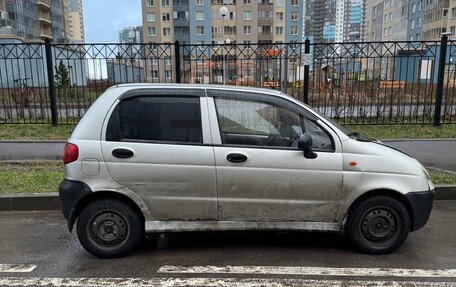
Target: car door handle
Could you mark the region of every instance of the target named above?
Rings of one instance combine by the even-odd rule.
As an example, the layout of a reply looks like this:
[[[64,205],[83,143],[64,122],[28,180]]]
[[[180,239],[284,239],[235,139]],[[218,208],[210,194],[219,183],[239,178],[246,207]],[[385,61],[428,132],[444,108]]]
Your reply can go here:
[[[117,158],[129,158],[133,156],[134,155],[133,151],[129,150],[130,149],[117,148],[112,151],[112,155]]]
[[[227,160],[234,163],[238,163],[245,162],[247,160],[247,156],[243,154],[237,153],[231,153],[227,155]]]

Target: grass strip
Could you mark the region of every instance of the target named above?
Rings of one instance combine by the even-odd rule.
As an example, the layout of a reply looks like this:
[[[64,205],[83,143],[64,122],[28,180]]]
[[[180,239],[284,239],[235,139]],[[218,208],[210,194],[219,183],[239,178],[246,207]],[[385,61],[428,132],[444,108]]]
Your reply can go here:
[[[439,127],[434,127],[430,125],[415,125],[411,124],[401,125],[352,125],[346,126],[351,130],[358,132],[361,134],[371,138],[380,139],[421,139],[444,138],[456,138],[456,124],[449,124],[443,125]]]
[[[0,194],[11,193],[49,192],[57,192],[60,181],[64,178],[64,170],[63,163],[59,161],[19,162],[9,162],[0,162]]]

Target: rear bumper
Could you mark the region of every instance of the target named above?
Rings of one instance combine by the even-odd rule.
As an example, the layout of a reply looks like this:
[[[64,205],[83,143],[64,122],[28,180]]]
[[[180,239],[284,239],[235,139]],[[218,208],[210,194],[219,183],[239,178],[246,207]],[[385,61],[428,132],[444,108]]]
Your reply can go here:
[[[67,220],[70,231],[72,230],[72,226],[74,222],[74,212],[78,204],[81,200],[92,192],[89,186],[82,182],[65,179],[60,183],[59,190],[59,197],[61,202],[63,215]]]
[[[412,214],[413,224],[411,230],[412,231],[418,230],[426,224],[430,216],[433,205],[435,193],[433,189],[432,191],[418,192],[412,192],[405,195],[407,199],[410,204],[412,210]]]

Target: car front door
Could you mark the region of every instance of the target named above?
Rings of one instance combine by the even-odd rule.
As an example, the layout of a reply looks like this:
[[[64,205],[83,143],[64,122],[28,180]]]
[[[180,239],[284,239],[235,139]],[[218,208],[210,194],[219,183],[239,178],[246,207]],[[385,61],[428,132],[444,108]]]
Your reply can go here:
[[[342,186],[342,157],[340,143],[335,133],[323,127],[315,116],[309,117],[309,112],[288,100],[277,97],[250,93],[210,90],[208,94],[209,98],[210,115],[217,115],[211,118],[213,140],[216,161],[219,220],[259,221],[334,222],[338,207],[339,196]],[[298,139],[304,133],[310,134],[314,141],[313,148],[317,155],[315,159],[305,158],[302,151],[297,148]]]
[[[102,142],[102,150],[108,171],[114,180],[136,193],[145,201],[154,219],[159,220],[190,220],[201,219],[212,220],[217,219],[217,206],[215,177],[215,163],[213,150],[210,140],[206,98],[203,90],[162,89],[164,90],[137,90],[123,96],[113,110],[106,128],[106,135]]]

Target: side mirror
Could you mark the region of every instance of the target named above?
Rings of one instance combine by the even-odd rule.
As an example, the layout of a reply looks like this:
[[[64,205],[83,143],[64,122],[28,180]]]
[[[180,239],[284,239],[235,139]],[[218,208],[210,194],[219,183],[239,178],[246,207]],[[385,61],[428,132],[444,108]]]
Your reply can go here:
[[[316,153],[312,151],[312,142],[313,144],[312,138],[309,134],[305,133],[299,138],[298,143],[298,148],[301,150],[303,150],[304,157],[309,159],[313,159],[317,157],[317,155]]]

